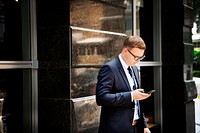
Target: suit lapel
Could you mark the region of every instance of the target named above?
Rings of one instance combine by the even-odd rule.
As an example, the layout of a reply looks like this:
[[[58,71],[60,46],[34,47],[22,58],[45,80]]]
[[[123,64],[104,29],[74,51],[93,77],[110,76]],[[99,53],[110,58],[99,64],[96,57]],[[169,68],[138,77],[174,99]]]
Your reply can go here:
[[[118,56],[116,59],[116,61],[119,72],[121,75],[121,76],[125,83],[129,91],[130,90],[131,90],[128,80],[122,66],[120,61]]]

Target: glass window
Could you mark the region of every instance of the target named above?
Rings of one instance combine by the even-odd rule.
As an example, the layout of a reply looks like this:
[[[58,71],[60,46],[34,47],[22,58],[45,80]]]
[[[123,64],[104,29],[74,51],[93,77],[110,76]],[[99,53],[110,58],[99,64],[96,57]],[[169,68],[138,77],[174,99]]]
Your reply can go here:
[[[22,132],[23,126],[23,70],[0,70],[0,99],[2,99],[1,113],[3,117],[3,122],[7,129],[7,132]]]
[[[160,47],[161,47],[160,40],[159,36],[161,35],[159,29],[160,20],[159,7],[153,7],[159,5],[157,2],[148,0],[133,0],[132,3],[133,3],[132,10],[133,15],[132,21],[133,19],[132,25],[133,29],[133,35],[137,35],[141,36],[144,40],[147,46],[147,48],[145,52],[145,59],[141,61],[138,65],[138,67],[140,71],[140,77],[141,87],[147,91],[155,88],[156,92],[152,94],[152,96],[144,101],[144,109],[145,115],[148,119],[147,120],[154,125],[154,123],[161,124],[161,117],[160,119],[161,111],[160,113],[161,102],[157,100],[159,100],[161,95],[160,92],[162,88],[161,87],[161,61],[160,63],[161,58],[161,54]]]
[[[29,0],[25,1],[17,0],[0,0],[0,100],[2,103],[1,109],[0,107],[1,112],[0,112],[3,118],[3,125],[6,126],[7,132],[27,132],[27,133],[31,132],[31,115],[32,111],[31,104],[31,69],[28,69],[33,66],[31,61],[30,55],[31,57],[30,50],[30,31],[29,4]]]
[[[3,1],[1,0],[1,14],[0,21],[2,30],[1,30],[0,34],[1,38],[0,45],[0,60],[22,60],[22,31],[21,27],[22,22],[21,21],[21,7],[19,3],[19,2],[12,0],[14,1]]]
[[[16,0],[0,0],[0,60],[13,60],[11,61],[17,60],[15,61],[24,60],[30,60],[30,56],[26,53],[30,52],[29,48],[27,44],[29,41],[29,34],[27,33],[28,29],[28,23],[29,21],[27,17],[28,12],[24,6],[22,9],[22,5],[20,1]]]
[[[127,6],[126,5],[125,16],[125,26],[126,34],[128,35],[132,35],[133,33],[133,26],[132,28],[133,23],[132,10],[133,9],[132,6],[132,0],[126,0],[125,3]]]

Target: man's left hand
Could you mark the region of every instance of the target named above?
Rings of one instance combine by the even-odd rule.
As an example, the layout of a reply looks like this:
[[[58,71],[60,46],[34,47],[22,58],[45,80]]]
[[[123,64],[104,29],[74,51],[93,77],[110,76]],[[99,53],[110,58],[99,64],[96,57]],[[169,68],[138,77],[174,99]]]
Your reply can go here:
[[[150,128],[144,128],[144,133],[150,133],[152,132],[148,129]]]

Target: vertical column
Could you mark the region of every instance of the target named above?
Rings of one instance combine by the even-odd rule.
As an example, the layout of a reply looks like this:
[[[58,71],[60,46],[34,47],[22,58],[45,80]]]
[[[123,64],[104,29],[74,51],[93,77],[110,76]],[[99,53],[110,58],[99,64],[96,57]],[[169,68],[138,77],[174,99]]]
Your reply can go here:
[[[188,97],[189,92],[194,98],[195,94],[188,91],[193,90],[192,83],[185,82],[188,80],[191,80],[192,78],[193,48],[191,38],[191,32],[193,16],[193,10],[190,5],[192,4],[190,0],[178,1],[169,1],[165,0],[161,2],[162,11],[162,41],[163,73],[162,77],[163,81],[163,132],[165,133],[169,132],[173,132],[175,128],[180,127],[179,132],[187,133],[189,129],[191,133],[194,132],[193,124],[194,124],[193,118],[190,115],[193,110],[194,105],[190,104],[191,97]],[[174,118],[179,120],[179,124],[175,122]]]

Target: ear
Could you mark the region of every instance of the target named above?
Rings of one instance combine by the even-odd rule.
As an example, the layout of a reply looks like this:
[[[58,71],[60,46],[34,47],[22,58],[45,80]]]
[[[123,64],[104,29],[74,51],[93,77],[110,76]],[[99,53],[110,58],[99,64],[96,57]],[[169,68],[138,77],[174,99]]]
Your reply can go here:
[[[126,52],[124,53],[128,52],[128,49],[127,48],[123,48],[123,52]]]
[[[122,54],[126,54],[127,53],[127,49],[125,48],[123,48],[121,52]]]

